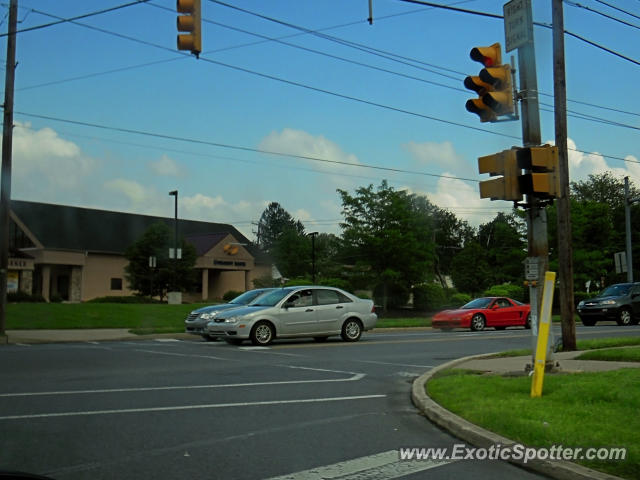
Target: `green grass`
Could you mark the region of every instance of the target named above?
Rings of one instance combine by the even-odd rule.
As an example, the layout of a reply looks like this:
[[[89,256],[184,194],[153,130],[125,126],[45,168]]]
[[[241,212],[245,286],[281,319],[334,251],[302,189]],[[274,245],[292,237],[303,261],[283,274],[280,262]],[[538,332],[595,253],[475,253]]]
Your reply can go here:
[[[49,303],[37,303],[25,304],[8,304],[7,311],[7,329],[65,329],[88,328],[126,328],[153,331],[153,333],[166,332],[184,332],[184,320],[190,311],[203,306],[203,304],[173,305],[163,304],[122,304],[100,303],[61,304]]]
[[[640,345],[640,337],[613,337],[611,338],[606,338],[586,340],[577,340],[577,346],[578,350],[589,350],[613,347],[631,346]]]
[[[635,362],[640,362],[640,347],[632,347],[630,348],[620,348],[597,350],[586,352],[577,357],[578,360],[589,360],[612,361]]]
[[[583,465],[626,478],[637,479],[640,471],[640,416],[636,413],[640,402],[640,369],[622,369],[609,372],[566,375],[546,375],[544,381],[543,397],[534,399],[530,398],[531,378],[524,377],[481,376],[464,372],[448,372],[430,381],[426,387],[429,395],[446,408],[476,424],[518,442],[534,447],[549,447],[556,444],[568,447],[628,447],[627,460],[614,462],[592,461],[580,461]]]

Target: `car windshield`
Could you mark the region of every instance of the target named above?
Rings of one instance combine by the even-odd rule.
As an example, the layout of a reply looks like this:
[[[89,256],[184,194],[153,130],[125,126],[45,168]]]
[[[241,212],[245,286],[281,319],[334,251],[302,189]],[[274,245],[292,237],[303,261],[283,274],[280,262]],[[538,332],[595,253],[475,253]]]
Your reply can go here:
[[[625,295],[630,291],[631,285],[629,284],[621,284],[619,285],[612,285],[606,288],[600,295],[601,297],[612,296],[621,296]]]
[[[259,297],[253,302],[248,305],[252,306],[274,306],[285,297],[293,290],[290,289],[279,289]]]
[[[261,295],[266,292],[263,290],[251,290],[253,291],[248,291],[240,295],[229,302],[229,304],[246,305],[252,302],[257,299]]]
[[[477,298],[479,299],[475,299],[461,307],[463,309],[478,309],[487,308],[490,303],[491,303],[492,299],[490,298]]]

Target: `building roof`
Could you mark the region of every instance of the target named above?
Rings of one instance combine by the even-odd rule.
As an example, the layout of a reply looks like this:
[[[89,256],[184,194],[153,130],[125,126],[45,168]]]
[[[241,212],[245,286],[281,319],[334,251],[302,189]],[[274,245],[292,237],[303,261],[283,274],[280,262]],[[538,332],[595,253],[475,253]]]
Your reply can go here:
[[[157,222],[163,222],[173,230],[174,226],[174,219],[161,217],[42,203],[11,200],[11,210],[46,249],[52,249],[123,254],[127,247],[139,239],[148,227]],[[230,233],[239,242],[248,244],[246,248],[257,259],[266,261],[265,255],[232,225],[217,223],[178,219],[178,227],[179,235],[188,239],[202,237],[203,249],[205,238],[212,239],[219,236],[223,237]],[[192,242],[197,250],[198,245]]]
[[[186,241],[190,243],[195,247],[197,255],[199,256],[203,255],[208,252],[225,238],[229,234],[225,233],[214,233],[210,234],[202,234],[188,235],[185,237]]]

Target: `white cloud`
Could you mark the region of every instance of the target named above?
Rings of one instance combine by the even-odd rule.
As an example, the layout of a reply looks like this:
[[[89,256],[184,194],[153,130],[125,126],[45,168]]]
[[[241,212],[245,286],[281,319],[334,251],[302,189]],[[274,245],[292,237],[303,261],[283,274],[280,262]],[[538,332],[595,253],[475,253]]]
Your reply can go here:
[[[97,160],[83,154],[80,148],[74,143],[59,137],[53,129],[46,127],[39,130],[32,129],[29,123],[15,122],[13,137],[13,154],[12,173],[19,189],[20,194],[26,197],[37,196],[42,192],[71,189],[79,187],[87,176],[93,172],[98,165]]]
[[[458,173],[468,172],[469,166],[467,162],[460,156],[456,153],[452,143],[447,141],[442,143],[430,142],[417,143],[412,141],[403,145],[403,148],[407,150],[416,161],[422,166],[441,169]]]
[[[132,205],[136,207],[155,204],[154,199],[156,193],[153,189],[146,187],[135,181],[126,179],[119,178],[105,182],[104,187],[109,190],[117,194],[120,194],[127,198]]]
[[[160,176],[169,176],[174,177],[183,176],[184,174],[183,168],[174,160],[166,155],[162,155],[160,159],[156,161],[152,161],[147,164],[153,173]]]

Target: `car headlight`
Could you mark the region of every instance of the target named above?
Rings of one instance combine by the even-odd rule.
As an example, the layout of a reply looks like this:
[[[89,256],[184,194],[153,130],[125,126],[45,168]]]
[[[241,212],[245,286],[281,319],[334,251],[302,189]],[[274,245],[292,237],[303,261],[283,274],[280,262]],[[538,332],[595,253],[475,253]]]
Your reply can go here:
[[[605,300],[600,303],[603,305],[615,305],[616,303],[616,301],[614,300]]]
[[[578,307],[583,307],[584,305],[584,301],[580,301],[578,304]]]
[[[217,315],[218,312],[211,312],[209,313],[204,313],[200,314],[200,318],[204,320],[210,320],[214,319]]]
[[[233,316],[235,317],[231,317],[224,319],[223,318],[224,323],[234,323],[238,322],[241,317],[237,316]]]

